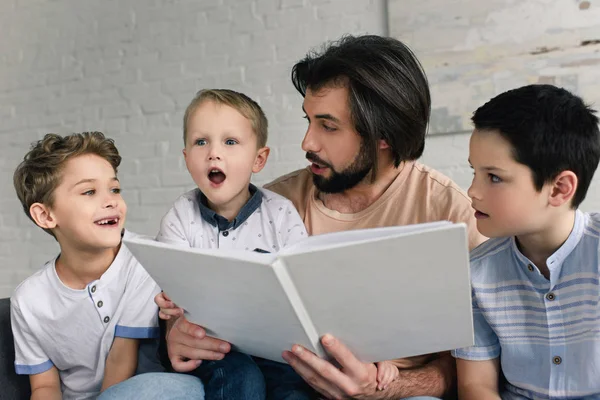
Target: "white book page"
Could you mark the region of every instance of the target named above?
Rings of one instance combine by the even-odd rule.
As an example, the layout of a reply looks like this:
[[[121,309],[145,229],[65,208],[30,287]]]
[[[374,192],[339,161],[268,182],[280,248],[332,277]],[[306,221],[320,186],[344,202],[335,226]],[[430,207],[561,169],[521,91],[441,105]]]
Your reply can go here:
[[[282,362],[281,353],[285,350],[290,350],[294,343],[299,343],[315,352],[320,350],[313,347],[313,339],[308,337],[304,328],[271,265],[255,261],[268,259],[269,254],[242,252],[256,260],[250,261],[234,257],[223,257],[223,251],[191,249],[134,239],[125,240],[125,244],[157,283],[173,300],[176,304],[186,310],[186,317],[191,321],[204,327],[209,335],[230,342],[236,350],[253,355]]]
[[[330,333],[338,337],[364,363],[431,353],[473,345],[473,334],[467,234],[465,224],[450,224],[438,228],[409,235],[386,238],[378,241],[357,243],[350,246],[323,249],[316,251],[281,256],[300,297],[319,335]]]
[[[407,235],[416,232],[424,231],[452,225],[450,221],[437,221],[435,222],[398,226],[352,230],[329,233],[311,236],[307,238],[281,250],[279,254],[286,255],[295,254],[310,251],[318,250],[335,246],[348,245],[365,241],[371,241],[383,238],[405,234]]]

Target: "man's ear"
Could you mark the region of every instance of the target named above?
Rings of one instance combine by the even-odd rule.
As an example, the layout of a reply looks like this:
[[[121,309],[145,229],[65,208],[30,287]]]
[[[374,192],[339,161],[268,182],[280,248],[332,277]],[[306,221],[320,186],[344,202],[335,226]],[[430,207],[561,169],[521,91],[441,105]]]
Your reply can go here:
[[[558,174],[553,180],[549,195],[549,204],[555,207],[561,206],[566,203],[570,203],[576,192],[578,185],[578,179],[575,173],[569,170],[565,170]]]
[[[187,155],[185,147],[182,151],[184,158],[184,160],[187,160]]]
[[[44,229],[51,229],[55,228],[57,224],[56,220],[51,211],[49,207],[41,203],[33,203],[30,208],[29,211],[32,218],[37,225]]]
[[[387,141],[383,139],[379,139],[381,140],[378,140],[378,148],[381,149],[381,150],[390,148],[390,147]]]
[[[268,147],[263,147],[259,149],[258,148],[257,154],[252,170],[253,173],[257,173],[261,171],[264,167],[267,161],[270,152],[270,148]]]

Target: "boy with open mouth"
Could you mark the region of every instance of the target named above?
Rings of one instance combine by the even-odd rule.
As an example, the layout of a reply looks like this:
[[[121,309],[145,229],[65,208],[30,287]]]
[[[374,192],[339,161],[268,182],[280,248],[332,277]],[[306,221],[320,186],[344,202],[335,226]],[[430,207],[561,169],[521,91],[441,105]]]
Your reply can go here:
[[[184,156],[187,168],[198,188],[181,196],[162,220],[157,241],[197,248],[239,249],[252,251],[275,252],[306,237],[307,232],[299,215],[291,201],[267,189],[259,189],[250,183],[252,174],[260,172],[266,163],[270,150],[267,146],[267,120],[260,106],[246,95],[229,90],[201,90],[186,109],[184,117]],[[289,365],[251,357],[245,354],[230,352],[222,359],[215,353],[208,353],[196,360],[184,360],[170,352],[169,356],[174,369],[181,372],[192,372],[203,380],[207,400],[224,398],[229,400],[270,398],[276,391],[278,398],[285,393],[309,399],[313,392]],[[182,318],[182,311],[173,304],[165,294],[161,293],[155,299],[161,310],[160,317],[168,320],[167,342],[176,318]]]

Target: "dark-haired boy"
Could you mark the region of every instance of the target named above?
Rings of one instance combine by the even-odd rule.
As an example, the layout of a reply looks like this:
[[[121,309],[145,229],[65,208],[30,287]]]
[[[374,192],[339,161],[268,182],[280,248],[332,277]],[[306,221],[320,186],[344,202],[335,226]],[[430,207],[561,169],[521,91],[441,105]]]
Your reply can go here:
[[[600,286],[599,281],[600,215],[583,213],[577,209],[585,196],[600,158],[600,136],[597,116],[581,99],[565,90],[548,85],[530,85],[500,94],[478,109],[472,118],[475,128],[470,141],[469,160],[475,173],[469,192],[479,231],[491,239],[472,251],[471,258],[475,346],[453,351],[457,361],[459,393],[462,399],[600,399]],[[504,373],[506,384],[501,388],[500,371]]]

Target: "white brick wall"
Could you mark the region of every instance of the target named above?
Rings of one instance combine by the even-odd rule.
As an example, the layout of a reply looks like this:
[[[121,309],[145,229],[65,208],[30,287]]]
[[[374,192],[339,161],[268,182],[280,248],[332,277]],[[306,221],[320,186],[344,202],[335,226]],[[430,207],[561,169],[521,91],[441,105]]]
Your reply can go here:
[[[22,212],[12,185],[12,172],[31,144],[48,132],[66,133],[99,129],[115,139],[124,159],[120,172],[125,198],[129,206],[128,229],[155,235],[160,219],[176,197],[192,186],[182,159],[181,119],[185,108],[197,90],[207,87],[223,87],[244,91],[263,106],[270,122],[269,143],[273,150],[266,168],[254,180],[260,185],[284,173],[305,165],[300,146],[305,127],[301,109],[301,96],[296,93],[289,78],[291,66],[311,48],[345,33],[386,33],[385,0],[152,0],[95,1],[91,0],[3,0],[0,16],[0,180],[0,297],[8,296],[17,284],[58,252],[52,238],[33,225]]]
[[[176,196],[192,186],[181,157],[181,120],[185,107],[199,88],[225,87],[246,92],[261,103],[270,121],[270,144],[272,151],[267,167],[254,179],[258,185],[306,164],[299,146],[306,127],[301,117],[301,99],[289,80],[291,66],[311,48],[347,33],[391,33],[412,45],[425,65],[432,84],[434,99],[432,133],[465,131],[473,103],[515,83],[497,70],[517,64],[533,75],[543,68],[544,79],[582,91],[587,98],[598,93],[598,45],[566,49],[570,64],[562,68],[562,51],[532,57],[537,64],[514,63],[495,65],[500,53],[484,53],[494,38],[510,38],[513,14],[535,16],[535,10],[553,10],[547,5],[572,6],[589,2],[576,0],[530,0],[531,9],[509,0],[448,2],[444,0],[389,0],[389,23],[386,0],[130,0],[110,1],[76,0],[3,0],[0,16],[0,212],[0,297],[9,295],[13,288],[58,251],[54,241],[24,216],[12,187],[12,172],[32,142],[48,132],[66,133],[99,129],[115,139],[124,159],[119,173],[129,207],[128,229],[154,235],[160,219]],[[465,189],[472,176],[466,162],[469,133],[430,136],[422,161],[452,177]],[[594,0],[588,10],[571,10],[553,26],[533,24],[555,36],[550,42],[538,41],[535,46],[562,46],[600,38],[598,6]],[[490,80],[473,85],[472,76],[457,74],[466,51],[480,59],[469,59],[471,71],[495,71]],[[600,209],[600,185],[594,182],[583,209]],[[515,4],[516,10],[498,13],[507,4]],[[493,31],[485,31],[490,21],[497,22]],[[444,102],[463,109],[444,109]]]
[[[600,111],[600,2],[593,0],[531,0],[455,1],[451,3],[443,0],[389,0],[388,15],[389,33],[412,47],[426,70],[432,93],[432,114],[429,129],[433,136],[429,140],[422,160],[450,176],[463,188],[468,187],[472,177],[467,161],[470,120],[473,111],[492,97],[506,90],[531,83],[551,83],[573,91]],[[600,210],[600,171],[594,181],[582,206],[583,210]]]

